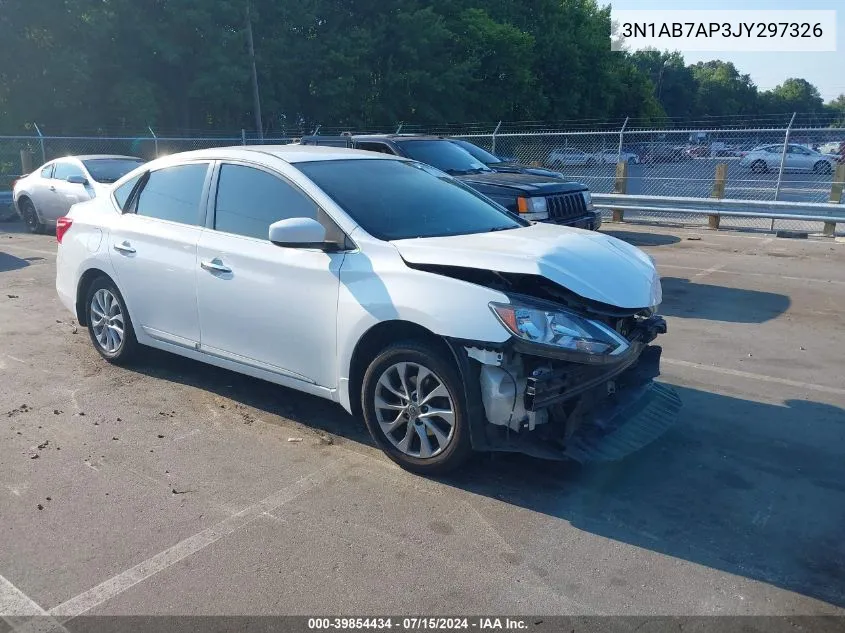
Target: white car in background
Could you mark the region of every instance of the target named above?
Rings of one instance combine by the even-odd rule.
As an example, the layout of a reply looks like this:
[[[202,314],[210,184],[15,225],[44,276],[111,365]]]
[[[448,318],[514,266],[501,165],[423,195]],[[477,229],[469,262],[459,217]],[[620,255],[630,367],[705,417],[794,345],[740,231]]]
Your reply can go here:
[[[551,167],[576,166],[592,165],[596,164],[596,160],[593,155],[576,149],[565,148],[563,149],[555,150],[550,153],[546,160],[546,164]]]
[[[616,164],[619,162],[627,162],[631,164],[639,164],[640,160],[639,156],[632,152],[622,151],[620,155],[619,150],[608,150],[597,152],[591,155],[597,164]]]
[[[62,302],[89,331],[92,344],[101,356],[112,363],[128,363],[140,344],[155,347],[338,402],[350,413],[361,413],[376,443],[397,463],[416,472],[436,474],[460,465],[472,450],[516,451],[544,457],[605,460],[619,459],[659,436],[673,422],[681,403],[673,390],[652,380],[659,372],[660,348],[649,344],[667,328],[656,312],[661,300],[661,282],[651,258],[632,245],[601,233],[543,223],[531,224],[434,167],[391,155],[332,147],[290,145],[222,148],[178,154],[150,162],[118,181],[111,193],[74,206],[57,224],[57,292]]]
[[[783,162],[785,171],[804,171],[822,174],[831,174],[837,163],[837,157],[819,153],[805,146],[796,144],[788,144]],[[740,162],[740,166],[749,169],[754,173],[765,173],[771,171],[779,171],[784,153],[784,148],[782,144],[775,144],[757,147],[744,155]]]
[[[72,205],[107,193],[111,184],[143,163],[144,160],[136,157],[115,155],[87,155],[61,158],[46,163],[30,174],[16,180],[13,189],[13,199],[18,214],[32,233],[43,232],[55,225],[57,218],[65,215]]]

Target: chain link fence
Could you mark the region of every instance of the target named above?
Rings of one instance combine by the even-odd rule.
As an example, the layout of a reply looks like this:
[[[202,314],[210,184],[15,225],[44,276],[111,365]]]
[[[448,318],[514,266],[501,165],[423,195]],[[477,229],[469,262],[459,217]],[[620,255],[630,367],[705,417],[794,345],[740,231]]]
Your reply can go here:
[[[562,173],[567,179],[584,183],[594,192],[607,193],[617,190],[617,163],[628,164],[623,193],[654,196],[717,197],[757,201],[829,202],[838,165],[845,163],[845,127],[793,127],[792,123],[778,127],[750,126],[645,128],[629,126],[627,121],[617,123],[579,122],[565,128],[536,124],[470,124],[433,126],[407,125],[352,130],[338,126],[319,126],[309,131],[327,135],[345,133],[420,133],[446,135],[469,140],[507,161],[552,169]],[[32,168],[59,156],[88,154],[124,154],[148,159],[184,151],[240,144],[287,144],[302,134],[259,139],[251,133],[162,136],[150,129],[147,136],[0,136],[0,190],[6,189],[23,170],[22,153],[32,157]],[[640,214],[625,218],[686,223],[707,220],[696,216],[671,217],[667,214]],[[741,226],[771,230],[775,224],[765,220],[726,218],[722,226]],[[777,226],[804,230],[806,223],[783,220]],[[717,185],[721,173],[724,181]]]

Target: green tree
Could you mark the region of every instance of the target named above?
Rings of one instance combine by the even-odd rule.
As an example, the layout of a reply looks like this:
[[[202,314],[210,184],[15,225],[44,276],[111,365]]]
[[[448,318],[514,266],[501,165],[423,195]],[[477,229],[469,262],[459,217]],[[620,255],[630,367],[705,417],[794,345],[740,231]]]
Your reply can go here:
[[[692,73],[696,83],[695,116],[717,116],[756,115],[758,106],[757,90],[749,75],[739,73],[733,63],[715,60],[706,62],[700,62],[691,67]]]
[[[772,90],[761,93],[761,106],[766,112],[775,113],[797,112],[802,113],[817,113],[823,111],[823,101],[817,88],[805,79],[795,78],[790,78]]]

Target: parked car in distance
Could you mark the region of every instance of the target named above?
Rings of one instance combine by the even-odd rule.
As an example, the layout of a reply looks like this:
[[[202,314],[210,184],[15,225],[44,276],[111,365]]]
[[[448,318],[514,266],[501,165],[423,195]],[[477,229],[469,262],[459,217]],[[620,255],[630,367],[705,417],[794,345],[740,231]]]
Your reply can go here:
[[[798,144],[788,144],[784,158],[784,147],[781,143],[757,147],[744,155],[740,162],[740,166],[750,169],[754,173],[761,173],[780,170],[782,158],[785,171],[807,171],[822,174],[830,174],[837,163],[836,157],[825,155]]]
[[[589,189],[581,183],[568,182],[558,177],[543,176],[511,170],[499,171],[492,169],[448,138],[438,136],[383,134],[379,135],[350,135],[338,137],[313,135],[301,138],[300,144],[353,148],[409,158],[425,163],[453,176],[512,212],[528,220],[553,223],[595,230],[602,224],[601,212],[594,209]]]
[[[15,209],[12,189],[16,179],[14,176],[10,177],[9,176],[3,178],[11,178],[10,184],[4,183],[0,189],[0,222],[8,221],[18,217]]]
[[[654,163],[677,162],[683,161],[691,159],[684,146],[675,146],[656,144],[644,149],[640,155],[642,163]]]
[[[597,164],[597,159],[591,154],[576,149],[566,148],[551,151],[546,160],[546,164],[552,167],[557,168],[568,166],[591,166]]]
[[[77,204],[57,224],[56,288],[61,302],[88,331],[95,350],[110,363],[127,363],[144,344],[332,400],[354,415],[361,413],[374,440],[398,465],[432,475],[460,466],[472,450],[523,452],[541,457],[587,461],[619,459],[656,438],[673,423],[681,404],[672,387],[653,383],[659,372],[660,348],[650,344],[667,329],[665,320],[655,314],[662,298],[660,278],[650,257],[632,245],[604,234],[523,220],[437,168],[394,156],[336,148],[291,145],[217,148],[173,155],[150,162],[121,179],[110,194]]]
[[[109,191],[110,185],[127,173],[145,162],[142,158],[116,155],[86,155],[60,158],[48,162],[33,172],[16,180],[13,189],[13,199],[18,214],[31,232],[45,232],[47,228],[55,225],[57,218],[65,215],[73,204],[104,195]]]
[[[605,150],[591,154],[597,164],[616,164],[619,162],[627,162],[630,164],[640,164],[640,157],[635,153],[623,150],[621,153],[617,150]]]
[[[449,138],[450,142],[454,143],[466,151],[475,158],[483,163],[492,170],[501,173],[522,173],[567,180],[563,174],[557,171],[521,164],[515,161],[507,160],[492,153],[466,140],[460,139]]]

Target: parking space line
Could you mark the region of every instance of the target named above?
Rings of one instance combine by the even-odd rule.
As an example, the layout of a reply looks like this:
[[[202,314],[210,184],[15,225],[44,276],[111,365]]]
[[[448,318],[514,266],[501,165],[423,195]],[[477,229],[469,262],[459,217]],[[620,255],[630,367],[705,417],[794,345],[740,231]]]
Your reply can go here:
[[[68,633],[67,629],[57,622],[50,614],[3,576],[0,576],[0,619],[6,622],[15,633]]]
[[[827,279],[786,276],[774,273],[766,273],[724,270],[722,269],[717,270],[703,269],[699,267],[695,267],[669,264],[663,264],[658,261],[658,268],[665,268],[694,271],[706,272],[710,274],[717,272],[720,274],[726,274],[744,276],[767,277],[775,277],[779,279],[783,279],[802,282],[811,282],[829,284],[845,285],[845,281],[839,280],[831,280]]]
[[[76,596],[50,609],[49,614],[64,622],[85,613],[106,602],[141,582],[168,568],[249,524],[265,513],[275,510],[332,479],[359,460],[352,456],[344,456],[327,466],[301,478],[294,483],[208,528],[182,541],[123,572]]]
[[[4,250],[9,249],[15,249],[28,252],[43,255],[49,255],[55,258],[57,254],[56,250],[50,251],[31,248],[27,246],[19,245],[11,243],[4,243],[0,245],[0,249]]]
[[[49,614],[45,610],[4,577],[0,575],[0,617],[6,618],[11,617],[44,616]]]
[[[766,382],[837,395],[845,396],[845,389],[838,388],[786,379],[777,377],[736,370],[727,368],[668,358],[663,357],[661,361],[665,364],[695,369],[717,373],[737,377]]]
[[[707,276],[722,269],[728,264],[723,263],[711,267],[707,269],[702,270],[694,275],[693,275],[692,279],[699,279]]]

